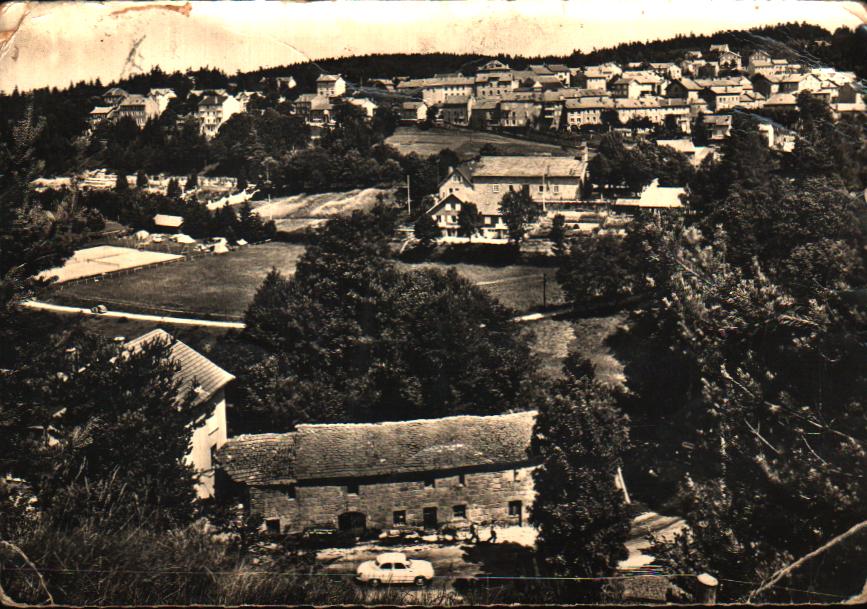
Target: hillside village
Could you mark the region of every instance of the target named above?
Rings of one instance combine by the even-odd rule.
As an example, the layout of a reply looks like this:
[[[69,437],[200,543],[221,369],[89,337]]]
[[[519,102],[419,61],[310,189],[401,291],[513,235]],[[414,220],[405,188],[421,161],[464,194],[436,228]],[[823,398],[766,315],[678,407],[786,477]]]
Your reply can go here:
[[[864,372],[849,365],[864,356],[863,298],[867,224],[866,75],[767,49],[713,42],[670,61],[609,61],[592,65],[490,57],[460,71],[414,75],[380,73],[360,78],[315,66],[246,77],[155,74],[90,90],[76,102],[81,119],[63,133],[17,91],[2,106],[23,111],[1,131],[12,153],[4,157],[3,196],[24,209],[3,236],[8,343],[0,389],[15,398],[1,410],[5,453],[0,498],[10,506],[0,532],[48,574],[67,568],[40,551],[39,522],[74,531],[122,530],[137,518],[155,522],[130,533],[133,545],[177,527],[223,554],[189,548],[191,565],[224,574],[212,589],[190,579],[179,602],[390,602],[395,603],[748,601],[823,602],[855,594],[864,584],[863,539],[777,584],[780,569],[863,520]],[[433,564],[438,576],[406,597],[362,589],[344,576],[378,553],[395,551]],[[63,589],[50,574],[48,584],[0,578],[0,592],[39,602]],[[258,570],[292,577],[254,595],[245,577]],[[44,129],[70,152],[66,158],[40,158]],[[805,531],[795,539],[776,529],[774,518]],[[167,445],[136,451],[144,432]],[[114,455],[130,452],[128,470],[115,469]],[[116,479],[126,471],[138,476],[138,490]],[[63,602],[95,602],[89,589]],[[142,554],[172,572],[169,551],[164,558]],[[510,580],[492,594],[485,578]],[[35,348],[48,335],[52,353]]]

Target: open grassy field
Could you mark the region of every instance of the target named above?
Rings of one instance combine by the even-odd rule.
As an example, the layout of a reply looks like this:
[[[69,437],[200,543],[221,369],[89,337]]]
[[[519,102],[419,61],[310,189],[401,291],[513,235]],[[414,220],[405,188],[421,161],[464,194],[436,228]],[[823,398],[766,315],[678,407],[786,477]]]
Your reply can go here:
[[[107,277],[98,281],[57,286],[52,300],[61,304],[86,306],[103,303],[111,309],[135,312],[156,312],[177,316],[195,316],[209,315],[225,319],[240,319],[269,269],[275,267],[286,275],[291,275],[304,249],[303,245],[275,242],[245,247],[225,254],[202,257],[161,267],[145,268],[133,273]],[[563,296],[550,268],[527,266],[507,266],[497,267],[467,264],[422,263],[418,264],[396,263],[404,270],[427,268],[453,269],[517,312],[524,312],[543,305],[543,274],[548,277],[545,295],[546,304],[561,304]]]
[[[388,192],[382,189],[369,188],[335,193],[304,194],[275,198],[270,201],[257,201],[252,204],[255,212],[265,219],[274,220],[279,231],[292,232],[316,226],[337,215],[345,215],[357,210],[367,210],[376,205],[379,195],[388,196]]]
[[[87,305],[104,302],[110,309],[148,312],[155,310],[177,316],[209,314],[228,319],[240,318],[269,270],[274,266],[287,276],[293,273],[297,262],[304,250],[304,245],[280,243],[266,243],[242,248],[225,254],[201,257],[193,260],[154,268],[145,268],[137,272],[104,279],[100,281],[62,286],[55,291],[53,300],[65,304]]]
[[[493,144],[501,153],[514,154],[524,154],[555,153],[562,152],[562,148],[556,145],[522,140],[488,132],[434,128],[423,130],[416,127],[402,126],[397,129],[394,134],[387,138],[385,143],[394,147],[403,154],[416,153],[422,157],[437,154],[440,150],[448,148],[456,152],[462,160],[478,155],[481,148],[486,144]]]
[[[461,263],[449,264],[437,262],[411,263],[399,263],[399,267],[406,270],[429,268],[437,268],[444,270],[451,268],[478,286],[484,289],[501,302],[519,312],[525,312],[542,306],[543,302],[548,305],[555,305],[564,303],[562,290],[554,277],[556,271],[551,268],[532,266],[486,266]],[[547,282],[542,277],[547,275]]]

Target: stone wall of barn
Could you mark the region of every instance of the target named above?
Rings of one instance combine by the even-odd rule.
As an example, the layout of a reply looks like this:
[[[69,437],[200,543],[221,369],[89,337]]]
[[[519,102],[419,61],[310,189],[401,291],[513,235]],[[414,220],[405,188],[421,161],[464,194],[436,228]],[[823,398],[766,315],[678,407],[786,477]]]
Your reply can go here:
[[[338,528],[341,513],[354,512],[364,514],[366,527],[378,529],[402,528],[394,522],[394,512],[405,511],[405,527],[423,528],[425,508],[436,508],[437,525],[500,524],[527,524],[529,513],[535,495],[532,478],[532,467],[522,467],[515,469],[464,473],[463,478],[458,474],[434,477],[432,487],[429,480],[385,481],[358,485],[357,494],[350,486],[306,486],[299,484],[294,490],[295,497],[291,499],[288,487],[250,488],[250,505],[252,513],[261,515],[266,519],[279,519],[281,532],[299,532],[307,528]],[[455,517],[455,507],[465,506],[465,518]],[[515,502],[520,502],[519,514],[509,513],[516,511]]]

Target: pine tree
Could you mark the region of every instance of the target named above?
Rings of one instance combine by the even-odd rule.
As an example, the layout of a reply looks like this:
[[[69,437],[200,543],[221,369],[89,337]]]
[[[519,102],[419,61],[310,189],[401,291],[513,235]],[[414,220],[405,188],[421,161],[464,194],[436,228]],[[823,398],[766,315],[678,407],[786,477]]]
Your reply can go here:
[[[196,189],[198,186],[198,174],[194,172],[189,175],[187,179],[184,187],[184,191],[188,191]]]
[[[195,395],[183,393],[176,374],[179,365],[171,358],[171,343],[157,338],[132,351],[101,337],[85,335],[73,341],[42,373],[45,377],[35,398],[50,416],[49,421],[57,442],[46,455],[54,464],[51,475],[39,481],[40,498],[46,507],[67,520],[79,518],[98,506],[63,505],[69,499],[70,487],[107,481],[116,476],[131,489],[127,510],[146,505],[158,510],[168,523],[188,521],[192,514],[194,472],[184,461],[189,450],[191,425],[201,413],[196,411]]]
[[[428,247],[434,243],[441,235],[439,228],[431,215],[424,213],[418,219],[414,225],[414,235],[419,241],[422,247]]]
[[[182,192],[177,179],[175,178],[171,178],[168,184],[166,193],[169,198],[176,199],[181,197]]]
[[[535,222],[541,214],[540,208],[532,199],[529,192],[529,187],[525,185],[520,191],[511,190],[503,196],[499,210],[508,229],[510,241],[517,246],[523,241],[529,224]]]
[[[478,210],[477,206],[473,203],[469,202],[461,203],[461,208],[458,217],[458,235],[466,237],[471,241],[474,234],[478,233],[482,225],[483,219]]]
[[[533,474],[537,496],[531,512],[531,520],[538,527],[537,554],[545,571],[552,575],[566,577],[595,577],[611,575],[627,554],[625,544],[630,528],[623,492],[615,487],[615,476],[628,444],[628,420],[619,410],[610,389],[593,379],[593,366],[571,354],[564,366],[565,378],[558,383],[549,397],[540,407],[534,429],[531,451],[542,462]]]
[[[147,188],[149,182],[148,178],[146,174],[142,169],[137,172],[136,183],[136,188],[141,189]]]
[[[125,192],[129,190],[129,184],[126,176],[123,171],[118,171],[116,178],[114,190],[117,192]]]
[[[554,252],[560,258],[566,254],[566,244],[565,221],[565,217],[561,214],[556,214],[553,219],[549,237],[553,244]]]

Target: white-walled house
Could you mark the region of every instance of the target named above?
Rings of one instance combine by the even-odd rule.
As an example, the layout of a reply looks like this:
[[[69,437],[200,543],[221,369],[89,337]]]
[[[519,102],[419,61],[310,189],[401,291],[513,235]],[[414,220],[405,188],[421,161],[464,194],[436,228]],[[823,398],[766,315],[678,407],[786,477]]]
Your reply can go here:
[[[208,139],[213,138],[218,132],[220,127],[232,116],[245,110],[244,105],[234,97],[229,95],[216,95],[206,95],[199,103],[197,109],[197,118],[199,122],[201,133]]]
[[[186,395],[191,391],[195,394],[194,405],[200,414],[192,424],[190,448],[185,460],[188,464],[192,465],[198,476],[196,491],[199,498],[206,498],[214,496],[214,455],[228,441],[227,425],[225,387],[235,377],[181,341],[174,340],[171,347],[170,357],[179,367],[175,377],[179,382],[179,398]],[[162,329],[156,329],[126,343],[126,347],[131,350],[135,350],[154,341],[171,342],[174,338]]]
[[[485,239],[504,240],[508,238],[508,231],[499,210],[503,196],[510,191],[516,191],[527,188],[531,198],[543,211],[548,204],[556,205],[573,204],[581,199],[581,189],[586,177],[587,161],[569,157],[518,155],[512,156],[483,156],[477,161],[451,169],[439,186],[437,202],[428,212],[436,223],[443,237],[447,238],[458,237],[458,219],[462,205],[466,203],[474,203],[483,219],[479,236]]]
[[[337,97],[343,95],[346,91],[346,83],[341,75],[336,75],[324,74],[317,78],[316,85],[317,89],[316,94],[322,97]]]

